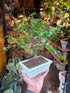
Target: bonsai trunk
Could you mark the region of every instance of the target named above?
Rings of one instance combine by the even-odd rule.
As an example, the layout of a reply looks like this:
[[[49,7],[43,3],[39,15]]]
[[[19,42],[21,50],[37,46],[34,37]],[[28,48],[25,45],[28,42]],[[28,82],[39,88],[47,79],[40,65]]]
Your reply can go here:
[[[37,49],[35,53],[34,52],[34,57],[37,57]]]
[[[34,57],[37,57],[38,47],[39,46],[34,47],[36,48],[36,51],[34,53]]]

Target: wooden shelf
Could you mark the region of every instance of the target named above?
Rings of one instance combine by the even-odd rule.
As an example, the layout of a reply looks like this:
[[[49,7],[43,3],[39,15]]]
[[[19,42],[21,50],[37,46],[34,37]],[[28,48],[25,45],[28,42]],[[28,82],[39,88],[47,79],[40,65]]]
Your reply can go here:
[[[58,61],[58,57],[51,51],[50,52],[52,56],[53,54],[53,57],[57,60],[59,64],[63,65],[67,65],[68,64],[68,60],[66,60],[63,64],[59,59]],[[70,51],[70,49],[66,48],[67,49],[63,49],[54,43],[50,41],[52,45],[56,48],[57,48],[64,53],[65,52]],[[47,50],[49,49],[47,48],[46,48]],[[49,41],[49,40],[48,39],[48,41]]]
[[[67,59],[63,64],[62,62],[58,60],[57,56],[51,51],[50,52],[53,56],[58,62],[59,64],[64,65],[68,64],[68,63]],[[47,48],[46,48],[47,50],[49,49]]]
[[[67,49],[63,49],[57,45],[52,42],[51,42],[53,46],[54,46],[60,50],[63,51],[70,51],[70,49],[66,48]]]

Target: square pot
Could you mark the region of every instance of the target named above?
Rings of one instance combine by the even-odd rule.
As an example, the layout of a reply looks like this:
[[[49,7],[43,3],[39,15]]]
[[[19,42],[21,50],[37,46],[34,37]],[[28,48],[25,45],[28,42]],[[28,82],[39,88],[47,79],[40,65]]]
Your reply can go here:
[[[52,62],[52,61],[42,56],[37,56],[37,57],[29,59],[22,61],[19,62],[20,66],[21,64],[22,69],[26,74],[28,77],[32,78],[39,74],[44,72],[48,70]],[[27,64],[24,62],[27,62],[35,59],[35,60],[39,58],[41,58],[45,60],[46,62],[43,63],[33,67],[28,67],[24,64]],[[30,65],[31,65],[31,64],[30,63]]]

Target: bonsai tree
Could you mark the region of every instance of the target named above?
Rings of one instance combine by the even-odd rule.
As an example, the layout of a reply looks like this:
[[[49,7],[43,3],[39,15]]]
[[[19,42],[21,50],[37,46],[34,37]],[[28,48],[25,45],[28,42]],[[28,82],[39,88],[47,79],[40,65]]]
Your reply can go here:
[[[53,46],[52,46],[50,41],[47,41],[53,38],[55,36],[56,36],[59,31],[63,32],[61,30],[62,27],[60,26],[61,27],[57,27],[55,28],[50,25],[44,23],[44,21],[40,18],[36,19],[32,16],[36,13],[34,13],[28,18],[30,19],[28,19],[24,21],[23,20],[25,19],[22,19],[18,27],[14,28],[14,33],[18,33],[18,35],[17,36],[13,34],[5,36],[7,37],[5,38],[8,38],[9,45],[5,47],[4,46],[4,50],[8,51],[7,50],[11,47],[13,46],[13,47],[17,46],[23,49],[27,49],[30,48],[31,53],[37,53],[37,47],[44,43],[45,45],[45,49],[47,47],[49,50],[50,52],[52,50],[56,55],[57,53]]]

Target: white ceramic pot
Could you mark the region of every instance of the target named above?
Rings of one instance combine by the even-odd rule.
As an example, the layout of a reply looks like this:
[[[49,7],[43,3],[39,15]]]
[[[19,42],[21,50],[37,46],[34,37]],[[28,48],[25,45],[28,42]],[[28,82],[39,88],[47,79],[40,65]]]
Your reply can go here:
[[[56,65],[56,68],[60,71],[61,70],[61,66],[58,62]]]
[[[60,71],[59,74],[59,78],[60,82],[65,83],[65,78],[66,77],[62,76],[62,74],[66,74],[66,71]]]
[[[29,68],[23,64],[23,63],[28,61],[32,59],[33,59],[33,58],[22,61],[19,62],[20,66],[21,64],[22,69],[27,75],[28,77],[32,78],[39,74],[44,72],[48,70],[52,62],[52,61],[42,56],[38,56],[35,58],[41,57],[47,61],[47,62],[39,65],[32,68]]]
[[[66,47],[68,43],[69,42],[61,40],[61,43],[62,49],[66,49]]]

